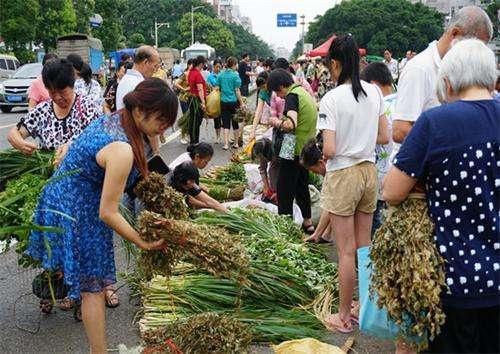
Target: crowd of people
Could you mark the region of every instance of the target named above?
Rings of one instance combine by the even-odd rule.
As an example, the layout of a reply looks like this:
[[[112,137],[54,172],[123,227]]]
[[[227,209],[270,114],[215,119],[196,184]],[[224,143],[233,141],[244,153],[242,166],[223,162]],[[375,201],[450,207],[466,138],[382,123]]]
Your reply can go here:
[[[41,262],[45,269],[62,269],[69,292],[64,307],[70,308],[81,302],[81,314],[92,353],[106,352],[105,306],[114,307],[120,303],[112,285],[116,282],[113,248],[113,232],[146,250],[168,248],[162,241],[146,243],[118,211],[121,202],[128,189],[152,170],[150,159],[160,153],[160,139],[183,113],[188,116],[188,136],[182,136],[182,143],[190,142],[187,151],[169,164],[168,179],[174,188],[185,195],[189,206],[227,212],[227,208],[209,196],[199,185],[200,173],[216,153],[211,143],[222,144],[222,149],[240,148],[241,126],[234,118],[237,109],[247,108],[251,82],[255,82],[257,102],[249,140],[254,142],[251,156],[258,164],[263,184],[262,200],[276,204],[280,215],[292,215],[294,204],[299,206],[308,242],[335,242],[338,253],[340,299],[337,312],[326,318],[329,329],[349,334],[358,320],[359,304],[355,301],[356,249],[370,245],[375,231],[382,223],[386,206],[402,203],[413,190],[425,191],[435,230],[435,244],[445,260],[447,290],[441,294],[446,320],[439,336],[430,342],[430,352],[497,352],[500,308],[499,255],[500,205],[500,102],[494,98],[498,75],[494,54],[485,44],[492,38],[492,24],[485,12],[477,7],[466,7],[457,12],[440,38],[416,56],[411,50],[399,64],[386,49],[383,62],[364,63],[353,35],[339,35],[333,42],[325,59],[291,64],[284,58],[259,60],[253,69],[248,54],[209,63],[201,56],[188,60],[185,66],[176,61],[171,73],[173,82],[166,82],[157,49],[149,46],[139,46],[133,58],[123,58],[104,91],[92,77],[89,65],[76,55],[60,58],[52,54],[45,55],[42,73],[29,90],[30,110],[8,134],[10,145],[28,155],[40,149],[56,149],[57,178],[44,188],[33,220],[36,224],[62,227],[65,235],[36,231],[31,232],[28,254]],[[207,115],[207,96],[216,89],[220,94],[220,115],[213,118],[216,140],[211,142],[200,136],[200,127]],[[312,224],[309,172],[324,176],[321,198],[321,215],[318,225]],[[395,351],[402,353],[411,351],[399,342]],[[258,126],[267,128],[265,135],[258,135]]]

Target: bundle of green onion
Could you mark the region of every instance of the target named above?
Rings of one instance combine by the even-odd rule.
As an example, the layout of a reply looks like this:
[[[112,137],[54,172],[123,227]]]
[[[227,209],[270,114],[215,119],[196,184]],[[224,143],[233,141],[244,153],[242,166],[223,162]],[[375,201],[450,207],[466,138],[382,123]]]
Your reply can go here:
[[[243,164],[234,162],[230,162],[228,165],[215,167],[209,170],[205,175],[206,178],[223,182],[230,183],[247,184],[246,173]]]
[[[151,241],[165,239],[167,247],[163,252],[157,251],[151,253],[156,254],[155,259],[162,259],[161,264],[150,264],[153,268],[151,274],[170,274],[174,265],[182,258],[187,257],[192,263],[216,276],[235,278],[242,278],[247,272],[249,258],[237,235],[231,235],[221,228],[205,225],[197,225],[190,222],[165,218],[158,214],[143,210],[139,218],[139,233],[144,240]]]
[[[53,162],[54,153],[47,151],[37,151],[31,155],[25,155],[17,150],[11,149],[0,150],[0,190],[2,190],[8,180],[16,178],[26,173],[39,176],[41,178],[46,178],[50,177],[54,169]]]

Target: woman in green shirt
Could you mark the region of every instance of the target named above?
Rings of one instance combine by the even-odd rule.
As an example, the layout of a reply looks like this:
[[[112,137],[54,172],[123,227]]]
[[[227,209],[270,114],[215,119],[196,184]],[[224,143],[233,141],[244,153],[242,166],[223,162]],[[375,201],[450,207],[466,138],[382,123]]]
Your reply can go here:
[[[277,190],[278,204],[278,211],[280,215],[293,215],[293,206],[294,198],[300,208],[304,219],[303,228],[306,233],[311,234],[315,231],[311,219],[311,204],[308,183],[308,171],[299,163],[299,155],[306,142],[315,137],[317,118],[317,111],[315,102],[308,92],[294,81],[290,73],[283,69],[275,69],[270,73],[267,85],[270,91],[275,91],[278,96],[285,99],[284,119],[271,117],[270,123],[275,129],[295,134],[295,142],[294,155],[291,159],[279,157]],[[277,148],[275,153],[279,156],[281,152]]]
[[[229,148],[229,133],[232,124],[235,142],[232,148],[238,148],[239,132],[239,127],[238,123],[234,118],[238,104],[242,107],[244,106],[240,90],[241,80],[236,70],[238,64],[237,59],[233,57],[229,57],[226,62],[226,69],[219,73],[216,86],[221,90],[221,111],[222,125],[224,133],[224,144],[223,149],[226,150]]]

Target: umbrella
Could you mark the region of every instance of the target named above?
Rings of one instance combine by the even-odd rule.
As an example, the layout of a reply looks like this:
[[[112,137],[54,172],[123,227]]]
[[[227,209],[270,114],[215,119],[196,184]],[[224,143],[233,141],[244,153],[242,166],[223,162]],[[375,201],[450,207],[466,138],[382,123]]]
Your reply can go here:
[[[310,57],[314,57],[318,56],[325,57],[328,53],[328,51],[333,41],[337,36],[336,35],[332,35],[329,39],[316,48],[315,48],[306,54]]]

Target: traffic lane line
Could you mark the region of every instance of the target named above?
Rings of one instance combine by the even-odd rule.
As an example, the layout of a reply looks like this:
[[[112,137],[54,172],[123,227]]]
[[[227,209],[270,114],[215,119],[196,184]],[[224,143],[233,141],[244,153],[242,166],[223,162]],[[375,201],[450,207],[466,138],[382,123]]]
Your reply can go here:
[[[18,123],[13,123],[11,124],[0,126],[0,130],[4,129],[9,128],[16,125]]]

